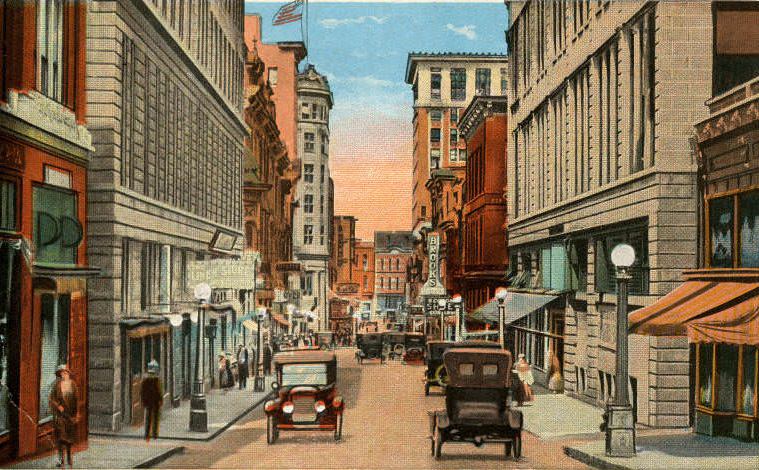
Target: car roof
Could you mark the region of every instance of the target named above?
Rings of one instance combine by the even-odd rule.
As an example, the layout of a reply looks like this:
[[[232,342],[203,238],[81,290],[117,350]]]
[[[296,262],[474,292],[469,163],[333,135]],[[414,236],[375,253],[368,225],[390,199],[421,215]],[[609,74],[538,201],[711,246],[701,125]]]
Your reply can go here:
[[[459,348],[455,347],[447,350],[442,357],[449,374],[449,381],[448,386],[470,388],[501,388],[510,386],[511,369],[513,365],[513,357],[509,350],[474,348]],[[459,371],[459,366],[464,363],[473,365],[473,375],[462,375]],[[483,368],[486,364],[499,366],[496,374],[483,376]]]
[[[496,342],[492,341],[480,340],[466,340],[464,341],[455,343],[457,349],[458,348],[500,348],[500,344]]]
[[[319,350],[296,350],[292,351],[287,351],[276,354],[273,359],[276,364],[288,364],[311,363],[323,363],[336,361],[336,357],[334,352]]]
[[[408,332],[406,333],[405,333],[407,336],[418,337],[422,336],[421,337],[425,336],[424,333],[416,332]]]

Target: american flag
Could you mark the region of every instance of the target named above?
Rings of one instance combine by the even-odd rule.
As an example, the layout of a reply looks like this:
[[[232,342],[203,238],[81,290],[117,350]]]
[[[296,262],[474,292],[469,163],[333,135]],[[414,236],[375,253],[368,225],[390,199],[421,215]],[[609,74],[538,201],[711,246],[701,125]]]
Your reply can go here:
[[[282,6],[275,15],[272,24],[273,26],[277,26],[286,24],[301,20],[302,16],[302,9],[305,0],[295,0]]]

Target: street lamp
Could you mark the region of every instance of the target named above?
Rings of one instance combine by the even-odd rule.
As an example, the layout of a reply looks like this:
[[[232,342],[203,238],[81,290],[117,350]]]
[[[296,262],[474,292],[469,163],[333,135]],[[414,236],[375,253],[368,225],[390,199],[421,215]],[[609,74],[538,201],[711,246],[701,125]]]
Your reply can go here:
[[[214,361],[214,342],[216,335],[216,331],[217,321],[214,317],[209,319],[209,324],[205,326],[205,334],[209,341],[208,362],[209,360],[209,371],[211,386],[211,388],[215,387]]]
[[[625,244],[619,244],[611,251],[611,260],[616,269],[617,293],[617,339],[615,384],[616,392],[613,403],[608,403],[604,417],[605,423],[601,426],[605,427],[606,447],[606,455],[616,457],[631,457],[636,454],[635,445],[635,421],[632,407],[630,405],[628,396],[628,283],[631,277],[628,271],[635,261],[636,254],[632,246]]]
[[[464,321],[462,317],[463,309],[463,300],[461,295],[457,294],[452,297],[450,301],[453,305],[456,312],[455,337],[456,341],[463,341],[463,325]]]
[[[499,342],[502,349],[506,349],[505,332],[505,316],[506,309],[505,302],[508,297],[509,293],[507,289],[503,287],[498,287],[495,292],[495,296],[498,302],[499,322]]]
[[[442,298],[438,300],[437,304],[440,316],[440,325],[439,323],[440,331],[440,341],[445,340],[444,316],[447,308],[447,303],[446,299]]]
[[[195,374],[192,393],[190,411],[190,430],[196,432],[207,432],[208,428],[207,424],[208,420],[206,406],[206,399],[204,393],[204,386],[203,382],[201,361],[203,346],[202,334],[204,321],[204,306],[210,298],[211,294],[211,289],[209,285],[205,283],[201,283],[196,286],[194,290],[194,296],[198,303],[198,317],[197,342],[195,358]]]
[[[261,323],[265,320],[267,313],[267,309],[264,307],[258,307],[256,316],[257,326],[257,341],[256,354],[254,366],[254,392],[264,392],[264,382],[265,378],[259,374],[259,365],[261,364],[262,346],[262,342]]]

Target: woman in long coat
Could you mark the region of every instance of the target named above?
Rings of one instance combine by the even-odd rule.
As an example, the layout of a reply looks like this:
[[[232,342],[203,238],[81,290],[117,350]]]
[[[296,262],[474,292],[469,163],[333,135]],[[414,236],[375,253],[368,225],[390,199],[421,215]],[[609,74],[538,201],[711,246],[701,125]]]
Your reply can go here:
[[[59,455],[58,466],[63,466],[65,449],[68,464],[71,468],[72,464],[71,448],[76,439],[76,425],[78,409],[78,392],[76,384],[71,378],[69,369],[64,365],[59,365],[56,371],[56,380],[50,392],[48,404],[53,416],[54,435]]]

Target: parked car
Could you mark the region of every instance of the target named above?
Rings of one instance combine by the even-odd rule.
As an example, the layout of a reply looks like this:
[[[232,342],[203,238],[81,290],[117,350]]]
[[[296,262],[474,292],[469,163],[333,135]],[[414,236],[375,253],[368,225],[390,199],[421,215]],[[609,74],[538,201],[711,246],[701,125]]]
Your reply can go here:
[[[403,360],[407,363],[420,363],[424,360],[426,348],[426,336],[422,333],[412,333],[410,332],[405,334],[405,347],[403,356]]]
[[[356,335],[356,347],[357,345],[356,358],[358,363],[363,365],[363,361],[367,359],[379,359],[381,363],[384,363],[386,359],[383,349],[383,338],[381,333],[361,333]]]
[[[276,391],[276,398],[266,402],[264,408],[267,419],[267,444],[273,444],[278,440],[280,431],[301,430],[332,431],[335,441],[341,440],[343,420],[344,403],[336,388],[336,377],[337,369],[335,353],[318,350],[299,350],[275,354],[274,359],[276,381],[272,383],[272,389]]]
[[[333,343],[334,333],[330,331],[325,332],[316,332],[317,343],[318,347],[323,350],[333,349]]]
[[[437,459],[441,458],[442,447],[445,442],[471,443],[478,447],[488,443],[504,443],[504,453],[506,457],[513,455],[515,459],[521,457],[521,433],[523,425],[523,417],[520,411],[512,409],[510,405],[510,389],[513,360],[511,353],[506,350],[475,348],[454,348],[446,351],[443,355],[443,361],[449,374],[449,382],[445,389],[445,409],[430,411],[429,416],[431,447],[432,455]]]
[[[477,340],[469,340],[460,342],[433,340],[427,342],[427,353],[425,359],[426,370],[425,373],[425,383],[424,387],[425,395],[429,395],[429,391],[431,386],[445,387],[448,381],[448,374],[442,359],[444,352],[453,347],[484,348],[499,349],[500,345],[497,342]]]
[[[396,357],[402,357],[405,352],[405,337],[406,333],[392,330],[394,331],[386,331],[382,333],[383,341],[383,349],[384,353],[389,359],[393,359]]]

